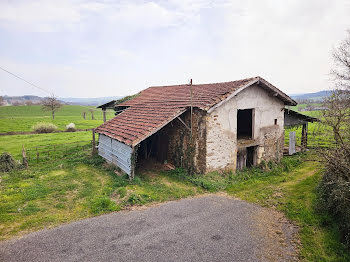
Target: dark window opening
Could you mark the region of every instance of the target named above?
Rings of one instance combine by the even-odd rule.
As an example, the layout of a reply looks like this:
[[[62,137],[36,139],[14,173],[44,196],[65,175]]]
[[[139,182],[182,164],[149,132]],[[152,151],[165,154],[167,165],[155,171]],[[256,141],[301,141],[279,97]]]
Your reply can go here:
[[[244,110],[238,110],[237,117],[237,139],[251,139],[254,137],[252,136],[253,130],[253,109],[246,109]]]
[[[274,119],[274,125],[277,125],[277,119]]]

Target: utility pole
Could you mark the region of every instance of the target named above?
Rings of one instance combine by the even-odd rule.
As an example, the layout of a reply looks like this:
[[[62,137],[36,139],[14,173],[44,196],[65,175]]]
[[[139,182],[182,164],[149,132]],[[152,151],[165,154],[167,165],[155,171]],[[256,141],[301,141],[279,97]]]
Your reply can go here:
[[[192,79],[190,79],[190,88],[191,104],[190,112],[191,114],[190,118],[191,124],[191,139],[192,137],[192,130],[193,122],[192,124],[193,119],[192,114],[193,116],[193,96],[192,83]]]

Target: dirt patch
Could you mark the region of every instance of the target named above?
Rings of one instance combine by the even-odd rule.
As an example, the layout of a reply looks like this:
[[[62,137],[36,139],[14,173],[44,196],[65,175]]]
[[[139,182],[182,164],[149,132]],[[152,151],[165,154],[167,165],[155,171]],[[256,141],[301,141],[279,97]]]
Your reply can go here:
[[[259,248],[260,254],[257,254],[262,261],[299,261],[299,252],[300,242],[298,236],[298,227],[294,225],[281,213],[275,210],[267,208],[259,208],[256,212],[252,214],[252,221],[254,222],[253,237],[260,239],[259,243],[263,243]]]

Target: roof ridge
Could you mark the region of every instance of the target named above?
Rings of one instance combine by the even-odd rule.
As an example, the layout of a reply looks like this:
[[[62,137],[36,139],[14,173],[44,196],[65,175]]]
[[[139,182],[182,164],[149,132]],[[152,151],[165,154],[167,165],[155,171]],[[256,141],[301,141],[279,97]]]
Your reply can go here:
[[[261,77],[259,76],[254,76],[256,77],[251,77],[237,80],[221,82],[208,83],[198,84],[192,84],[192,86],[196,86],[211,85],[220,84],[233,83],[243,81],[249,81],[255,79],[261,79]],[[150,86],[147,88],[142,91],[149,89],[150,88],[170,87],[186,86],[190,86],[190,84],[179,84],[177,85],[166,85],[154,86]]]

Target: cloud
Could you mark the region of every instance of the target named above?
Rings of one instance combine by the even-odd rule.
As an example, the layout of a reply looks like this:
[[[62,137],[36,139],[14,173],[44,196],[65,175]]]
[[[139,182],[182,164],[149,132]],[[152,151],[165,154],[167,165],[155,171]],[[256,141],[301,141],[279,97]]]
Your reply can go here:
[[[132,94],[151,85],[185,83],[190,77],[197,83],[226,81],[258,75],[262,76],[287,92],[314,91],[329,88],[328,73],[331,67],[331,49],[345,36],[345,29],[350,26],[348,16],[350,12],[350,5],[348,0],[330,1],[323,0],[295,1],[221,0],[216,1],[202,0],[180,0],[90,1],[86,0],[36,1],[0,2],[0,56],[3,66],[9,65],[14,72],[22,73],[31,80],[52,88],[61,96],[84,95],[97,96]],[[18,95],[24,86],[14,81],[10,82],[0,75],[0,85],[5,86],[16,86]],[[9,87],[9,92],[15,91]]]
[[[38,1],[0,1],[0,25],[5,28],[36,32],[48,32],[66,29],[77,23],[81,20],[81,15],[77,6],[71,1],[66,0],[54,1],[46,1],[42,0]]]
[[[128,29],[151,30],[179,26],[185,23],[193,22],[198,18],[195,13],[198,8],[202,7],[206,4],[197,1],[193,2],[189,1],[185,4],[180,1],[176,9],[168,9],[166,3],[163,4],[151,1],[138,3],[129,1],[113,2],[75,1],[64,0],[56,1],[48,1],[42,0],[34,1],[21,0],[17,1],[0,1],[0,26],[9,29],[13,29],[31,32],[53,32],[65,30],[80,30],[82,25],[89,19],[94,16],[101,20],[109,26],[113,25],[120,28],[127,27]]]

